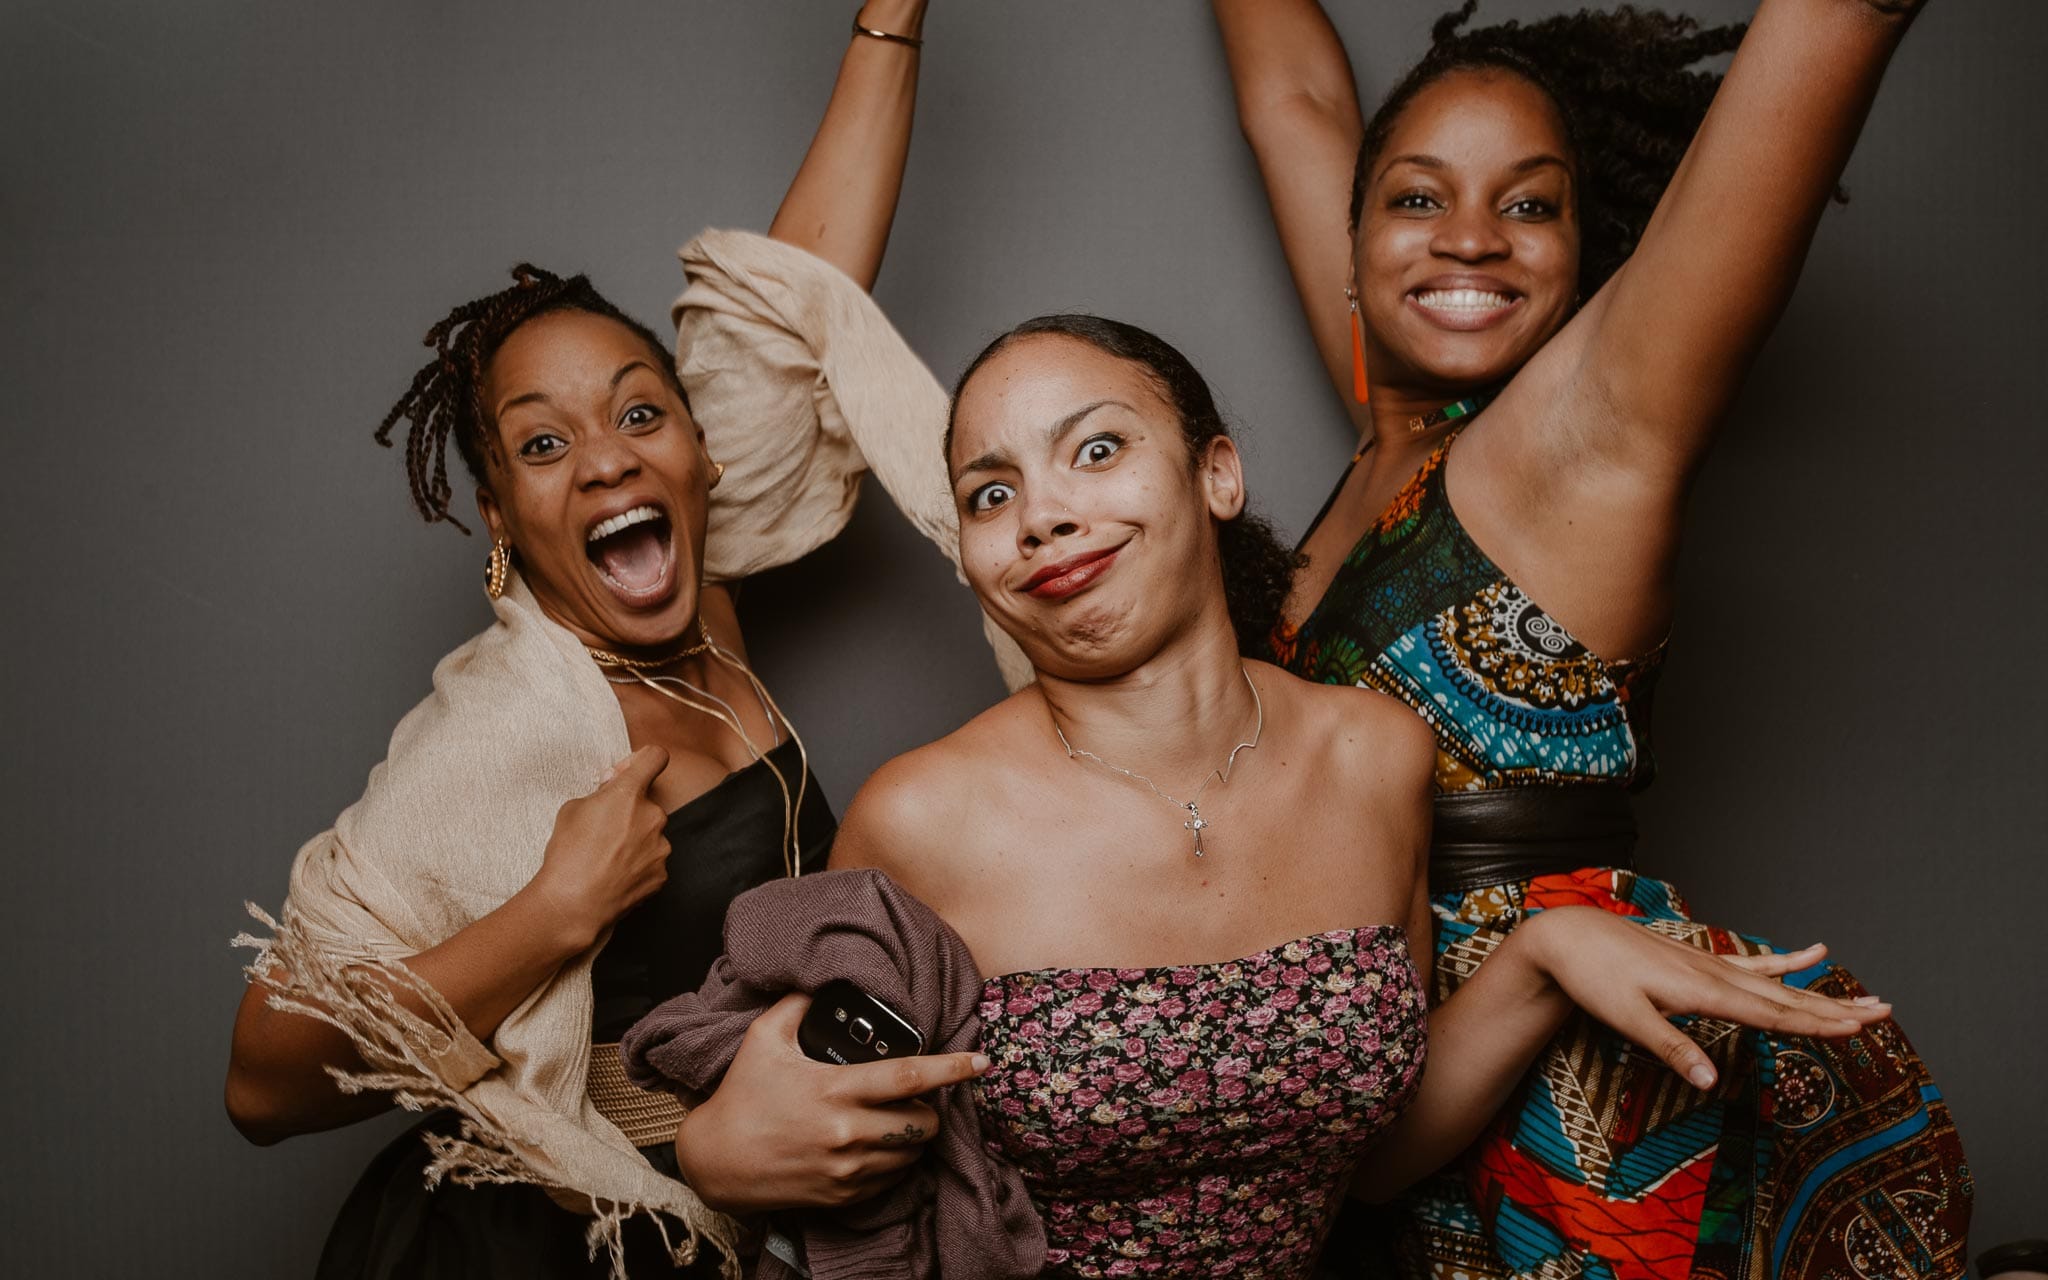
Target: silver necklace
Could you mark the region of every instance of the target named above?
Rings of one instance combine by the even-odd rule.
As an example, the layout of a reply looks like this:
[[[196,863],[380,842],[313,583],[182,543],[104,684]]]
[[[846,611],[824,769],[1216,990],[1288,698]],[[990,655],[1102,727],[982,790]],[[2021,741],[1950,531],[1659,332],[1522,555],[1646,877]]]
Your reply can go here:
[[[1211,783],[1219,781],[1227,783],[1239,754],[1245,749],[1256,749],[1263,733],[1263,705],[1259,694],[1246,669],[1240,665],[1245,682],[1253,697],[1257,717],[1253,737],[1233,747],[1221,768],[1213,771],[1205,778],[1190,799],[1183,801],[1168,793],[1146,777],[1111,763],[1094,753],[1073,746],[1064,735],[1055,715],[1052,719],[1055,732],[1069,759],[1084,757],[1107,769],[1144,784],[1157,796],[1190,815],[1182,825],[1193,834],[1194,857],[1204,857],[1202,832],[1213,824],[1202,817],[1199,808],[1201,797]]]

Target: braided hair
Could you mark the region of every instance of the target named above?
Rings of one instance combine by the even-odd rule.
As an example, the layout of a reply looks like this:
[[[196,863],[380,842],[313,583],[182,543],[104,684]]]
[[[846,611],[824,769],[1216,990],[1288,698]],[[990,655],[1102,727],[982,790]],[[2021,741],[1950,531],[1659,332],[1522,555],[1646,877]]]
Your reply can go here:
[[[1182,352],[1160,337],[1135,325],[1088,314],[1049,314],[1030,319],[994,339],[969,363],[956,382],[945,437],[945,450],[949,458],[961,392],[980,367],[1015,341],[1036,335],[1056,335],[1078,340],[1108,355],[1133,363],[1142,369],[1177,417],[1193,466],[1198,466],[1210,441],[1231,436],[1206,381]],[[1227,609],[1242,653],[1257,654],[1265,649],[1271,632],[1278,625],[1300,557],[1288,549],[1268,520],[1247,508],[1216,527]]]
[[[1532,82],[1555,103],[1563,119],[1574,166],[1581,242],[1580,294],[1590,298],[1634,251],[1641,235],[1692,140],[1718,88],[1721,75],[1692,68],[1703,59],[1735,50],[1747,29],[1740,23],[1702,29],[1693,18],[1623,5],[1610,12],[1583,10],[1527,23],[1517,21],[1466,29],[1479,0],[1468,0],[1433,24],[1431,50],[1389,93],[1366,127],[1355,171],[1350,210],[1352,228],[1358,226],[1374,166],[1399,116],[1420,91],[1454,71],[1503,70]]]
[[[492,358],[514,331],[527,322],[550,312],[578,311],[601,316],[625,325],[647,343],[686,406],[687,400],[666,344],[651,330],[623,313],[593,287],[586,274],[563,278],[523,262],[512,269],[513,286],[456,307],[428,331],[424,342],[436,355],[416,373],[408,389],[386,415],[374,435],[378,443],[390,448],[393,429],[403,419],[407,424],[404,449],[413,504],[428,523],[447,522],[466,534],[470,531],[451,514],[446,455],[451,436],[473,481],[483,483],[485,458],[495,453],[494,421],[483,400],[483,385]]]

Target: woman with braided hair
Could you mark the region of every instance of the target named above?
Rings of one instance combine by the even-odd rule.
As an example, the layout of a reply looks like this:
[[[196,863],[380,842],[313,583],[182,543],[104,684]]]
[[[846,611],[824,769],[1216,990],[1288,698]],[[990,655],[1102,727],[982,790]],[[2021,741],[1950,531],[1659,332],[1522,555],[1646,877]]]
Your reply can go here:
[[[435,1113],[380,1154],[341,1211],[319,1266],[323,1278],[737,1274],[762,1241],[725,1214],[841,1202],[887,1185],[913,1161],[936,1123],[915,1095],[975,1073],[970,1054],[828,1069],[795,1051],[792,1001],[762,1021],[782,1035],[766,1064],[779,1104],[732,1115],[695,1145],[744,1144],[745,1185],[698,1184],[678,1102],[627,1084],[615,1042],[652,1005],[698,984],[718,952],[725,905],[745,887],[821,865],[834,825],[794,730],[747,666],[729,581],[808,551],[843,528],[860,470],[871,467],[930,532],[943,529],[950,506],[942,463],[859,448],[874,418],[943,413],[943,391],[906,408],[925,375],[864,293],[878,271],[904,169],[915,93],[922,0],[867,0],[817,136],[765,238],[709,231],[682,251],[692,288],[677,305],[681,370],[658,335],[625,316],[588,283],[521,264],[511,287],[455,309],[427,334],[434,354],[377,431],[385,444],[400,423],[414,503],[429,522],[454,522],[449,442],[475,482],[495,623],[439,664],[433,695],[402,721],[364,796],[300,852],[274,936],[260,940],[235,1028],[226,1104],[241,1132],[261,1144],[370,1117],[396,1101]]]
[[[1439,1000],[1481,966],[1518,922],[1553,906],[1590,903],[1717,953],[1757,953],[1766,943],[1694,923],[1672,887],[1635,872],[1628,792],[1650,781],[1649,703],[1671,611],[1683,499],[1749,363],[1782,309],[1889,61],[1921,0],[1764,0],[1745,29],[1625,7],[1473,28],[1474,1],[1436,23],[1430,51],[1364,120],[1341,42],[1311,0],[1214,0],[1240,110],[1319,352],[1350,405],[1361,447],[1301,546],[1305,559],[1270,650],[1294,674],[1390,692],[1431,724],[1438,746],[1431,867]],[[1692,1025],[1721,1069],[1713,1088],[1695,1089],[1583,1018],[1561,1033],[1485,1137],[1393,1214],[1403,1274],[1445,1276],[1946,1276],[1962,1274],[1972,1188],[1952,1121],[1924,1066],[1889,1019],[1843,1045]],[[1786,979],[1811,992],[1854,994],[1857,982],[1831,963]],[[1384,1231],[1336,1248],[1369,1274]],[[1733,51],[1725,78],[1694,69],[1701,59]]]

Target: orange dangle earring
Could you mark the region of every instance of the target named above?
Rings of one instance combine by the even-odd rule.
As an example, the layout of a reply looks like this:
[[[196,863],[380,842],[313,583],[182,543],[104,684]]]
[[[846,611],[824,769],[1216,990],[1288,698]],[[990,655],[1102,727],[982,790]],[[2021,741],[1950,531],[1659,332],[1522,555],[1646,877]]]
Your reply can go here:
[[[1363,405],[1369,402],[1369,385],[1367,377],[1361,315],[1355,284],[1347,284],[1345,290],[1349,311],[1349,318],[1352,346],[1353,395],[1358,404]]]

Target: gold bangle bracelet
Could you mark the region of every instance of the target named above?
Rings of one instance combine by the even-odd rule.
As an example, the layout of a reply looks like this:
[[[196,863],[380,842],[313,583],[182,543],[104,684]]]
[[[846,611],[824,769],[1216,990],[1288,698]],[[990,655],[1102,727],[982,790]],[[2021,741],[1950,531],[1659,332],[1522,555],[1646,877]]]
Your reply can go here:
[[[879,29],[867,27],[860,23],[858,12],[852,22],[851,32],[855,36],[866,36],[879,40],[902,45],[914,49],[921,49],[922,38],[901,35]]]

